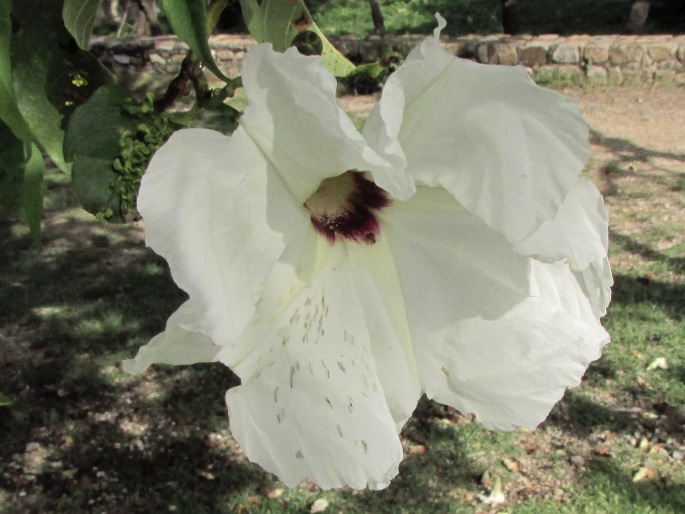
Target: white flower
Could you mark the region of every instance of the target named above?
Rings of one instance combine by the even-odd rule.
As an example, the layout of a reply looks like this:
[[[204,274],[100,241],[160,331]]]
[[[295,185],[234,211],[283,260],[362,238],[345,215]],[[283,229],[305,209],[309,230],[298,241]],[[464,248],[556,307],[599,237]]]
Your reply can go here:
[[[156,153],[143,179],[138,204],[146,222],[146,243],[168,260],[173,278],[190,297],[168,321],[166,329],[124,365],[129,372],[140,372],[153,363],[185,364],[220,360],[239,376],[243,384],[226,393],[231,429],[247,456],[291,486],[308,477],[323,487],[383,488],[396,474],[403,454],[398,435],[422,394],[473,414],[488,427],[506,430],[539,425],[568,386],[574,386],[610,338],[597,320],[605,311],[612,279],[607,264],[607,219],[599,192],[579,174],[588,157],[588,128],[572,100],[536,86],[522,69],[479,65],[450,56],[437,45],[442,19],[434,37],[422,43],[388,81],[381,98],[360,134],[335,102],[336,81],[317,58],[300,56],[293,48],[282,55],[262,44],[247,54],[242,77],[249,103],[238,129],[229,137],[202,128],[179,131]]]

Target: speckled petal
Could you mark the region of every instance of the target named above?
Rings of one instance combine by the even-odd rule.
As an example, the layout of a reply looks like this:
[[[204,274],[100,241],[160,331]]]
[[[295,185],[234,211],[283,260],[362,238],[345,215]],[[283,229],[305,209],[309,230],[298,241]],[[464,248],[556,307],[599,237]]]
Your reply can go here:
[[[243,360],[233,367],[243,384],[228,391],[226,396],[232,433],[249,459],[276,474],[287,486],[294,486],[304,479],[311,479],[324,489],[348,486],[355,488],[383,488],[396,474],[403,455],[395,422],[389,410],[374,362],[370,330],[354,287],[349,286],[355,281],[340,244],[333,248],[319,238],[319,257],[322,263],[321,272],[309,283],[301,282],[287,265],[277,265],[269,281],[254,327],[244,347],[253,349]]]

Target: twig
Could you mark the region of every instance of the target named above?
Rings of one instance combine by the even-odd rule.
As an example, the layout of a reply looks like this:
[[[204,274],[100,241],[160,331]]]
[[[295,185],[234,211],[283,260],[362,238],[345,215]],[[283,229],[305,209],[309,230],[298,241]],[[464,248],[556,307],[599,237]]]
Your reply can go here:
[[[116,33],[116,37],[120,37],[127,20],[129,12],[130,4],[127,4],[124,13],[123,13],[121,21]]]

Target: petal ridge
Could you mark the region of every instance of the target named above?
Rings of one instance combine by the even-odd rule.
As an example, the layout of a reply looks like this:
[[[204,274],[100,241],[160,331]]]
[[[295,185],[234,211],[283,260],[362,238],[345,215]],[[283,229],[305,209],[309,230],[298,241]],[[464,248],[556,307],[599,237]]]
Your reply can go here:
[[[262,316],[258,331],[246,332],[245,337],[259,339],[260,343],[244,343],[255,350],[233,368],[243,383],[226,394],[232,433],[250,459],[278,476],[289,487],[308,477],[324,489],[344,486],[382,488],[396,475],[403,454],[394,420],[390,414],[371,354],[369,334],[358,299],[345,285],[351,281],[350,270],[344,259],[344,250],[339,248],[331,252],[322,270],[309,284],[301,282],[288,265],[277,265],[267,287]]]
[[[337,103],[335,94],[337,84],[333,75],[327,70],[318,56],[302,56],[293,47],[284,53],[274,52],[270,44],[262,44],[250,51],[246,57],[243,69],[243,84],[250,102],[239,122],[269,158],[286,182],[291,193],[299,204],[303,204],[324,179],[352,170],[369,171],[378,185],[397,198],[405,199],[414,193],[414,181],[404,170],[404,165],[396,158],[390,162],[372,149]]]
[[[146,244],[167,260],[175,282],[188,293],[196,309],[198,319],[194,330],[206,334],[218,345],[229,344],[241,333],[251,318],[262,287],[272,267],[283,250],[282,236],[272,230],[267,220],[267,184],[268,162],[240,127],[229,137],[207,129],[186,129],[176,132],[154,155],[142,180],[138,201],[139,209],[145,220]]]
[[[420,183],[432,186],[439,185],[450,191],[461,204],[514,243],[525,239],[545,221],[553,218],[589,157],[588,127],[575,103],[562,95],[536,86],[523,68],[479,64],[453,57],[440,47],[436,38],[430,38],[412,52],[403,65],[388,79],[378,105],[369,116],[365,135],[382,156],[391,145],[387,140],[395,134],[407,160],[407,171]]]

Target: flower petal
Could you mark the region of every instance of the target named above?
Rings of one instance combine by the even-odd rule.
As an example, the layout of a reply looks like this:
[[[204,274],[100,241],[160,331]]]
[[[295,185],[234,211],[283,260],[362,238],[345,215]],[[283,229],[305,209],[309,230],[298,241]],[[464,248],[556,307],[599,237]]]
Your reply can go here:
[[[464,206],[513,242],[518,242],[536,230],[542,222],[553,218],[568,192],[576,184],[578,176],[589,156],[588,127],[575,103],[562,95],[536,86],[523,68],[483,65],[451,56],[439,46],[439,39],[435,37],[427,40],[413,51],[402,66],[388,79],[379,102],[369,116],[364,135],[380,154],[397,152],[392,150],[394,136],[399,141],[407,161],[407,172],[420,182],[430,186],[442,185]]]
[[[240,120],[241,124],[275,166],[300,206],[319,186],[322,180],[353,169],[372,172],[376,183],[395,197],[403,199],[413,195],[414,187],[412,178],[404,172],[404,163],[394,159],[392,163],[380,157],[372,150],[344,112],[337,105],[335,95],[337,84],[334,76],[327,70],[318,56],[302,56],[294,48],[282,53],[274,52],[270,44],[261,44],[247,53],[242,72],[242,79],[249,104]]]
[[[567,266],[561,263],[546,264],[533,261],[533,275],[538,282],[539,295],[517,305],[504,315],[496,319],[474,318],[460,321],[451,327],[439,352],[426,354],[421,371],[426,380],[427,394],[438,401],[449,404],[464,412],[473,412],[486,427],[502,430],[511,430],[519,427],[534,428],[545,419],[554,404],[560,400],[566,388],[578,385],[590,362],[600,357],[603,346],[609,342],[609,336],[588,308],[584,295]],[[581,317],[573,314],[578,310],[585,313]],[[441,377],[438,371],[439,367],[445,371]]]
[[[222,347],[214,344],[210,338],[204,334],[192,330],[198,315],[195,311],[190,301],[186,301],[168,320],[165,331],[157,335],[148,343],[140,348],[135,358],[123,361],[122,366],[124,371],[133,374],[141,373],[151,365],[155,363],[177,365],[184,365],[214,361]]]
[[[613,281],[607,258],[608,246],[608,216],[600,193],[590,181],[581,177],[578,183],[569,193],[554,219],[543,223],[539,229],[528,238],[514,246],[515,250],[524,255],[529,255],[545,262],[567,260],[589,298],[597,317],[603,316],[610,301]]]
[[[444,191],[419,187],[415,196],[401,207],[388,209],[386,231],[400,273],[418,369],[426,395],[463,411],[475,413],[480,421],[490,428],[511,429],[519,426],[534,427],[543,420],[567,387],[577,384],[591,360],[598,358],[602,346],[608,342],[608,336],[593,314],[589,303],[566,264],[540,264],[514,252],[504,238],[463,209]]]
[[[592,262],[588,267],[581,269],[575,269],[571,264],[571,268],[575,277],[591,303],[595,316],[599,318],[605,315],[609,304],[611,300],[611,288],[614,282],[609,263],[608,258],[605,257]]]
[[[438,334],[457,320],[481,315],[487,317],[497,316],[527,297],[530,292],[528,259],[512,251],[511,246],[502,235],[491,229],[461,206],[449,193],[442,189],[419,186],[416,195],[406,202],[395,203],[382,212],[382,224],[397,266],[415,348],[424,337],[416,335],[416,331]]]
[[[395,421],[399,432],[413,412],[422,393],[420,381],[414,357],[411,338],[400,280],[390,246],[382,236],[374,245],[353,245],[353,250],[349,252],[351,265],[352,282],[359,300],[371,341],[371,348],[379,379],[384,391],[386,402]]]
[[[276,475],[289,487],[308,477],[324,489],[344,486],[381,488],[386,486],[397,472],[403,454],[394,421],[387,407],[383,389],[377,376],[365,314],[353,288],[348,287],[353,280],[341,245],[331,247],[320,239],[319,248],[324,264],[321,271],[309,285],[300,281],[290,266],[277,264],[270,279],[252,330],[246,333],[250,339],[244,346],[254,350],[233,368],[243,381],[241,386],[229,390],[226,396],[232,432],[248,458]]]
[[[138,204],[145,221],[147,244],[168,261],[174,281],[188,293],[197,317],[192,330],[206,334],[218,345],[230,344],[243,330],[253,315],[260,291],[283,247],[281,236],[272,230],[267,223],[267,183],[268,163],[261,152],[240,127],[229,137],[206,129],[189,129],[176,132],[154,156],[142,180]]]

